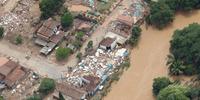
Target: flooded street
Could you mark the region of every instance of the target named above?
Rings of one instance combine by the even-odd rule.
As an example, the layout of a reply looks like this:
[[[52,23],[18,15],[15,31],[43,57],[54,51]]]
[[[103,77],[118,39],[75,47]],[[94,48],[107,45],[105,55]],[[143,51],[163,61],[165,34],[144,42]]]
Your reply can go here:
[[[154,98],[152,95],[152,83],[154,78],[161,76],[167,76],[167,73],[166,58],[169,53],[169,49],[170,45],[169,42],[174,31],[174,30],[183,28],[184,27],[191,23],[196,22],[200,23],[200,11],[197,11],[190,15],[187,15],[177,14],[174,21],[172,25],[160,31],[149,26],[147,31],[144,25],[141,27],[143,31],[142,32],[141,40],[136,48],[132,50],[131,57],[131,67],[121,76],[120,80],[116,84],[112,85],[112,89],[110,93],[103,99],[108,100],[154,100]]]

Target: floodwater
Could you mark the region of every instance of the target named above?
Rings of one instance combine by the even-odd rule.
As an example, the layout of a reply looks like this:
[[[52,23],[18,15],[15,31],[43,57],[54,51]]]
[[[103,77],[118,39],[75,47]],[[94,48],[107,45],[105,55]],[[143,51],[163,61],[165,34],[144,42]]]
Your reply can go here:
[[[185,15],[178,13],[175,18],[173,24],[161,31],[151,27],[148,27],[147,31],[145,25],[142,26],[142,34],[140,42],[136,48],[132,50],[131,57],[131,67],[122,75],[120,79],[117,83],[112,85],[112,87],[111,92],[103,99],[106,100],[154,100],[154,98],[152,95],[152,83],[154,78],[162,76],[167,76],[166,56],[169,54],[169,49],[170,45],[169,42],[174,31],[174,30],[183,28],[189,24],[196,22],[200,23],[200,11],[195,11],[190,14],[186,15]]]
[[[84,12],[92,10],[88,7],[83,5],[71,5],[69,8],[70,11],[75,12]]]

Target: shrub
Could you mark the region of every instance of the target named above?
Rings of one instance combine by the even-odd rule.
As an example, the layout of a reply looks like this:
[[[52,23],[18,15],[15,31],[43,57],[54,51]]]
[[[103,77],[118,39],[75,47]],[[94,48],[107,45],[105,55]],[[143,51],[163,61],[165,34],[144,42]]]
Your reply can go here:
[[[153,91],[154,95],[158,95],[158,94],[160,91],[161,90],[166,87],[170,85],[172,82],[168,79],[170,78],[164,77],[157,77],[159,78],[155,78],[153,84]]]
[[[4,32],[4,28],[2,27],[0,27],[0,38],[3,38]]]
[[[49,94],[49,93],[54,91],[56,84],[55,86],[55,81],[52,79],[48,78],[44,78],[41,83],[39,87],[39,92],[40,92],[46,95]]]
[[[66,28],[72,25],[73,21],[73,17],[71,13],[69,12],[65,12],[63,16],[61,18],[61,24],[63,28]]]
[[[21,35],[17,35],[15,38],[15,43],[16,45],[21,44],[22,44],[23,40]]]
[[[56,51],[56,59],[58,60],[62,60],[67,58],[72,52],[73,51],[69,48],[65,48],[59,47]]]
[[[157,100],[190,100],[186,95],[186,94],[188,90],[188,88],[180,85],[169,85],[169,86],[165,88],[160,91],[157,97]]]

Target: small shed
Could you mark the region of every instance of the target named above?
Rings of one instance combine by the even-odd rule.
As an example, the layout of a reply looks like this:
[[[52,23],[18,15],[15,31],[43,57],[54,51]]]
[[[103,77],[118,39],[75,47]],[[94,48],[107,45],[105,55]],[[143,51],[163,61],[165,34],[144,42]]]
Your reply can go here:
[[[100,41],[99,48],[106,50],[113,50],[116,46],[116,38],[113,38],[108,37],[104,38],[101,42]]]

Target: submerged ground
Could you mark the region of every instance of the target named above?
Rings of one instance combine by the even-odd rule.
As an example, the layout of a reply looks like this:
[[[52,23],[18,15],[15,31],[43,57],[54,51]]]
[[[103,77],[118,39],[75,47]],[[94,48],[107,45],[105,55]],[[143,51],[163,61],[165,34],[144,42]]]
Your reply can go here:
[[[170,46],[169,41],[171,40],[171,36],[173,35],[174,30],[184,28],[182,27],[188,26],[187,25],[195,22],[200,23],[200,11],[195,11],[187,15],[178,13],[175,18],[173,24],[166,28],[162,30],[158,30],[154,28],[150,27],[146,28],[145,25],[141,25],[142,30],[142,34],[140,42],[136,48],[132,50],[131,55],[131,67],[123,74],[118,82],[112,86],[112,89],[110,93],[105,98],[105,100],[154,100],[154,98],[152,95],[152,83],[154,78],[161,76],[167,76],[167,73],[166,58],[169,53],[169,48]]]

